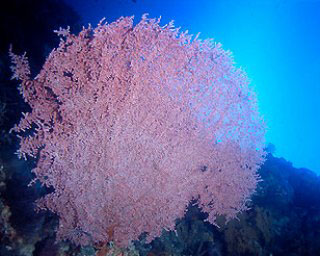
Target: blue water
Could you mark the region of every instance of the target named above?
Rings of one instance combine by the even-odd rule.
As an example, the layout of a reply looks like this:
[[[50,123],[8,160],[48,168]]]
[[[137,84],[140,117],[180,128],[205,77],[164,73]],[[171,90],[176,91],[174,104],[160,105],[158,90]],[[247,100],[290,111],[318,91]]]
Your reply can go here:
[[[222,43],[224,48],[233,51],[237,65],[246,70],[258,95],[260,111],[268,124],[267,141],[274,144],[276,148],[275,155],[279,157],[283,157],[292,162],[294,167],[303,167],[308,168],[320,174],[320,133],[319,129],[320,119],[320,1],[314,0],[209,0],[185,1],[171,0],[161,1],[139,0],[118,0],[106,1],[68,0],[67,2],[81,15],[85,24],[91,23],[94,27],[103,16],[109,22],[114,21],[121,16],[129,16],[134,15],[137,23],[143,13],[150,13],[149,17],[157,17],[162,16],[162,25],[167,24],[171,20],[175,20],[175,25],[194,34],[201,32],[201,38],[212,38]]]

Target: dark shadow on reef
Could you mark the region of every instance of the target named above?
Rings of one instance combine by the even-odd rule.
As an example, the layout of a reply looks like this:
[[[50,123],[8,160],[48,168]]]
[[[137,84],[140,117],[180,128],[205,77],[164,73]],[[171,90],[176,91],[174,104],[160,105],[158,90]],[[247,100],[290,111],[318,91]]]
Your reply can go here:
[[[79,16],[61,0],[6,0],[0,2],[0,33],[1,37],[0,44],[0,252],[0,256],[12,255],[17,256],[22,255],[57,255],[53,249],[55,246],[52,240],[52,248],[47,249],[45,254],[37,252],[44,242],[50,240],[54,231],[53,226],[57,221],[56,217],[47,213],[37,214],[34,210],[34,201],[41,196],[49,191],[38,186],[27,187],[32,178],[31,170],[34,166],[34,162],[26,162],[18,159],[14,153],[18,147],[18,141],[15,135],[8,132],[21,118],[21,113],[30,111],[29,107],[23,100],[17,89],[17,82],[11,80],[10,62],[8,52],[10,45],[15,53],[20,54],[27,51],[27,56],[33,56],[29,59],[32,76],[37,74],[51,50],[59,44],[59,39],[53,31],[61,27],[66,28],[69,24],[76,33],[81,29]]]
[[[276,158],[269,154],[266,162],[260,170],[260,174],[263,179],[251,203],[251,209],[239,215],[239,220],[233,220],[226,224],[222,217],[218,223],[220,227],[215,227],[204,221],[206,215],[200,212],[198,208],[190,205],[185,217],[177,221],[176,232],[163,232],[162,236],[156,239],[150,244],[145,244],[142,236],[125,255],[143,255],[147,256],[164,255],[190,255],[195,256],[244,255],[248,256],[253,255],[320,255],[320,178],[309,170],[293,168],[291,164],[282,158]],[[30,188],[26,186],[29,176],[24,181],[22,176],[10,175],[13,171],[9,168],[25,169],[27,165],[17,160],[13,160],[16,164],[6,166],[6,162],[2,161],[0,173],[0,255],[8,256],[33,255],[41,256],[52,255],[121,255],[121,251],[114,248],[105,247],[95,248],[90,247],[80,248],[66,242],[55,243],[55,229],[58,222],[57,217],[48,212],[39,214],[33,213],[33,203],[36,197],[46,192],[39,188]]]
[[[292,167],[291,163],[282,158],[276,158],[269,154],[265,163],[259,172],[263,180],[259,185],[258,189],[252,200],[250,210],[239,215],[239,220],[233,220],[226,224],[221,217],[220,228],[214,227],[203,221],[206,217],[195,207],[190,207],[185,217],[177,222],[177,235],[172,232],[167,232],[153,242],[143,255],[205,255],[209,256],[228,255],[242,255],[246,256],[255,255],[293,255],[320,255],[320,177],[308,169],[297,169]]]

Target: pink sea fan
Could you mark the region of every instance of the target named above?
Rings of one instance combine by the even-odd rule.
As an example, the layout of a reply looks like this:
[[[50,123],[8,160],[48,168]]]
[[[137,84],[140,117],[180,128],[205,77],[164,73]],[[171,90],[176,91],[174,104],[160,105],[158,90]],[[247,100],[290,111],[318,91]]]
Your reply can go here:
[[[33,171],[40,182],[49,187],[54,187],[54,191],[38,201],[39,208],[49,209],[58,215],[60,220],[57,235],[57,239],[69,239],[80,245],[113,241],[120,246],[126,246],[146,231],[148,242],[160,235],[163,229],[174,230],[176,218],[183,217],[187,206],[191,200],[196,200],[203,211],[208,213],[208,221],[214,224],[216,216],[225,215],[227,219],[234,218],[238,212],[245,210],[248,199],[255,189],[259,178],[256,172],[263,161],[264,124],[257,110],[255,93],[251,90],[245,73],[235,67],[230,52],[224,51],[219,44],[209,40],[202,41],[174,28],[172,23],[161,27],[158,20],[147,18],[145,14],[137,25],[133,27],[133,17],[121,18],[110,24],[98,24],[97,28],[85,28],[77,35],[70,34],[69,29],[56,31],[63,38],[58,48],[52,51],[39,74],[32,80],[26,56],[18,56],[10,51],[13,62],[14,77],[22,80],[21,91],[25,100],[32,108],[32,113],[26,113],[14,130],[20,133],[21,139],[19,155],[37,157],[37,166]],[[35,127],[33,134],[25,137],[24,131]]]

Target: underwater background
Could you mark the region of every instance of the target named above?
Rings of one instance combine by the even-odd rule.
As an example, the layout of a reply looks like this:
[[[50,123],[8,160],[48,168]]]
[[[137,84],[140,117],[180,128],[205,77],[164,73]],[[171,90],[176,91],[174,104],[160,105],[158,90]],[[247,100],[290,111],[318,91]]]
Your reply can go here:
[[[320,136],[319,132],[320,116],[320,0],[268,0],[169,1],[127,0],[77,0],[56,1],[26,0],[1,1],[0,8],[0,127],[0,255],[39,255],[150,255],[320,255],[320,162],[319,151]],[[104,16],[109,24],[122,16],[135,16],[135,23],[139,21],[143,13],[149,13],[150,18],[160,18],[163,25],[173,20],[176,27],[195,35],[200,32],[200,39],[212,38],[221,43],[223,48],[233,53],[237,67],[241,67],[246,71],[257,94],[259,109],[268,127],[266,138],[266,162],[259,171],[262,181],[252,198],[251,209],[240,214],[238,218],[225,225],[222,219],[219,228],[204,222],[206,216],[191,204],[185,217],[176,221],[177,233],[164,231],[161,237],[156,239],[150,244],[145,244],[143,238],[125,251],[110,245],[97,245],[93,247],[79,247],[67,241],[56,243],[55,236],[58,220],[57,216],[49,212],[34,212],[34,203],[38,198],[52,191],[39,185],[28,187],[29,182],[34,178],[31,172],[36,162],[19,160],[14,153],[18,148],[18,139],[9,130],[21,119],[21,112],[30,110],[29,106],[24,103],[17,89],[18,82],[11,80],[10,61],[8,54],[9,44],[20,54],[26,51],[29,58],[32,74],[37,74],[51,50],[59,45],[59,38],[52,31],[70,26],[72,33],[77,33],[90,22],[94,28]]]

